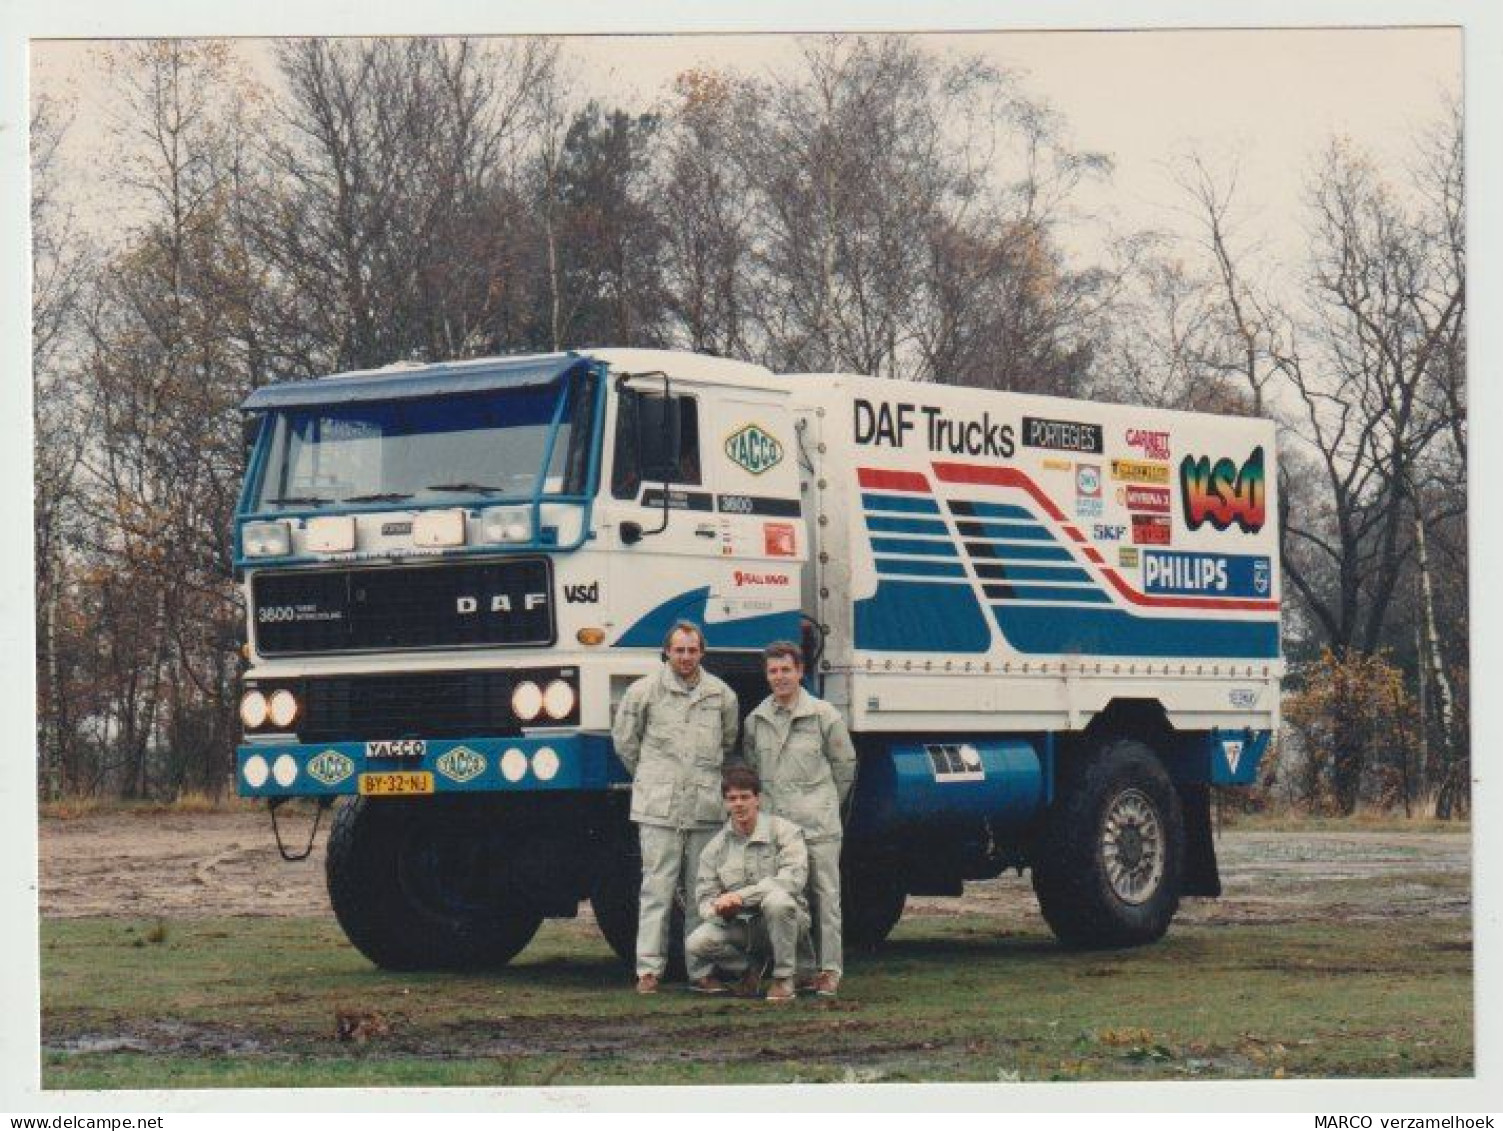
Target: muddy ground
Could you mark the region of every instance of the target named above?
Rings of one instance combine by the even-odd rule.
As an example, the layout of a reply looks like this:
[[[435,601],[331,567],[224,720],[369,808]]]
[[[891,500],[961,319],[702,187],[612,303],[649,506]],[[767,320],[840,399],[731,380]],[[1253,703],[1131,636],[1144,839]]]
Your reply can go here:
[[[42,917],[72,918],[101,916],[187,918],[206,916],[309,916],[329,913],[323,882],[323,852],[327,823],[320,829],[314,853],[300,864],[280,861],[266,815],[245,813],[137,815],[127,813],[41,820],[39,902]],[[1179,921],[1210,924],[1228,922],[1376,921],[1415,916],[1467,917],[1469,885],[1455,880],[1471,870],[1469,836],[1402,832],[1256,832],[1233,829],[1221,832],[1217,844],[1225,895],[1219,900],[1191,900],[1181,909]],[[998,879],[969,883],[961,898],[913,897],[907,914],[945,916],[979,913],[1017,919],[1020,926],[1038,924],[1037,906],[1026,878],[1008,874]],[[283,834],[289,843],[306,838],[307,818],[294,814]]]

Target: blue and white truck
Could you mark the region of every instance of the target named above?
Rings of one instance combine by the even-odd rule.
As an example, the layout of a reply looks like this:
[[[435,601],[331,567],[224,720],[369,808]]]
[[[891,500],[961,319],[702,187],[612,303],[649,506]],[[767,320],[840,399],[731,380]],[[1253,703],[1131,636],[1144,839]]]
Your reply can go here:
[[[680,618],[703,625],[710,668],[733,685],[746,713],[766,694],[758,650],[774,639],[803,640],[812,688],[844,712],[861,758],[844,844],[845,925],[853,945],[884,939],[912,894],[958,894],[964,881],[1028,868],[1046,921],[1071,946],[1128,946],[1161,937],[1184,895],[1219,894],[1209,800],[1211,786],[1251,784],[1278,718],[1280,592],[1274,435],[1271,422],[836,374],[775,374],[761,366],[679,352],[608,349],[378,369],[261,387],[245,403],[255,436],[234,535],[250,625],[236,779],[243,796],[337,802],[325,863],[332,908],[350,940],[376,964],[400,969],[504,964],[525,947],[546,916],[573,916],[587,899],[610,946],[632,957],[639,872],[627,779],[609,740],[612,708],[631,681],[657,668],[665,630]]]

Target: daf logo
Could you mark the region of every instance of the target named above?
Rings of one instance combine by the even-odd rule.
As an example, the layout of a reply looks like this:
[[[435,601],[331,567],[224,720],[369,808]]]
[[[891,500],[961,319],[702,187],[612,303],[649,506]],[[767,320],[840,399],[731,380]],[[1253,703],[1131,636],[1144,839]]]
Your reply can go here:
[[[489,597],[488,612],[509,614],[517,611],[511,595],[506,594],[499,594]],[[478,613],[481,607],[481,597],[462,595],[456,598],[456,614],[461,615],[470,615]],[[527,612],[545,606],[547,598],[546,593],[527,593],[522,599],[522,609]]]
[[[783,448],[779,441],[755,424],[748,424],[727,437],[724,447],[727,456],[734,462],[754,475],[759,475],[778,464],[783,459]]]

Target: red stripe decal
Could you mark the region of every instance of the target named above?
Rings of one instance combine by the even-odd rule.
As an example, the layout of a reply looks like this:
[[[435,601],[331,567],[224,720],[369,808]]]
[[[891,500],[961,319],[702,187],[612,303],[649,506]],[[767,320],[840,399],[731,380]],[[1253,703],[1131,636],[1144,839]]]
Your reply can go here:
[[[1077,543],[1082,543],[1086,542],[1086,538],[1076,527],[1066,525],[1065,529],[1066,533]]]
[[[859,483],[862,488],[930,493],[930,487],[926,476],[920,473],[870,468],[858,468]]]
[[[984,466],[947,462],[935,462],[933,466],[938,479],[948,482],[1007,487],[1023,490],[1076,541],[1084,541],[1055,504],[1028,476],[1016,468]],[[1089,545],[1083,549],[1089,560],[1102,567],[1101,572],[1120,595],[1134,605],[1151,608],[1206,609],[1236,611],[1279,612],[1279,602],[1268,601],[1208,598],[1150,596],[1135,590],[1113,569],[1105,567],[1101,554]]]

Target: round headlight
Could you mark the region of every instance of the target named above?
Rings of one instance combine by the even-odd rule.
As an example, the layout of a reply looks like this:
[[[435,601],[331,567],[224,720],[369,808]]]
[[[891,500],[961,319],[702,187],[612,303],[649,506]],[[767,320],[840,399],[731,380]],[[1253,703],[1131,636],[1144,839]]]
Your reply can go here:
[[[537,778],[542,781],[548,781],[555,777],[560,767],[560,760],[558,754],[550,747],[542,747],[535,752],[532,759],[532,769]]]
[[[272,767],[272,774],[277,784],[285,788],[291,786],[298,774],[298,767],[296,759],[289,754],[283,754],[276,759]]]
[[[272,723],[279,728],[289,728],[293,723],[299,714],[299,704],[293,693],[286,689],[279,689],[270,696],[269,703],[269,716]]]
[[[521,749],[511,748],[504,753],[500,761],[500,769],[503,776],[508,782],[519,782],[526,773],[528,762],[526,755]]]
[[[258,690],[250,690],[243,695],[239,709],[240,718],[246,729],[253,730],[262,727],[268,718],[269,706],[266,696]]]
[[[259,754],[248,757],[243,765],[242,770],[245,780],[251,788],[258,789],[262,787],[269,777],[270,769],[264,757]]]
[[[557,679],[549,683],[543,694],[543,708],[549,717],[555,720],[562,720],[573,711],[576,701],[576,694],[569,683],[561,679]]]
[[[511,702],[513,714],[520,722],[530,722],[536,719],[543,709],[544,699],[543,693],[536,683],[531,681],[523,681],[514,687]]]

